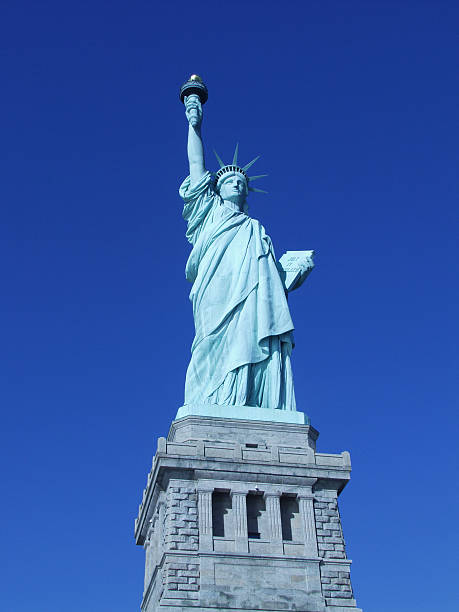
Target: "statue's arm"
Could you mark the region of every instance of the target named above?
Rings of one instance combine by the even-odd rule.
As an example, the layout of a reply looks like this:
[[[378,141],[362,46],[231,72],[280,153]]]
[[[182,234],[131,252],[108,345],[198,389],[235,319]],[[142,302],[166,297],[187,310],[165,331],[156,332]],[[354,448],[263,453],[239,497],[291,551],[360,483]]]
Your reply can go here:
[[[201,136],[202,112],[202,106],[199,97],[195,94],[185,97],[185,110],[189,125],[188,132],[188,141],[187,148],[191,186],[192,187],[198,183],[206,171],[204,163],[204,150]]]

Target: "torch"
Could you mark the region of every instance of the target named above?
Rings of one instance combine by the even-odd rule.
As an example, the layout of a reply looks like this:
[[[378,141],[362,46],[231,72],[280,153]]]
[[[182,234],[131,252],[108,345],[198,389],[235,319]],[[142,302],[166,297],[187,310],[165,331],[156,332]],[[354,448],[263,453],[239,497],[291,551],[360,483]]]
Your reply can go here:
[[[182,86],[180,89],[180,98],[183,103],[185,103],[185,97],[192,95],[197,95],[199,98],[202,105],[207,101],[208,97],[208,91],[206,86],[199,75],[193,74]],[[197,114],[197,111],[194,112]]]

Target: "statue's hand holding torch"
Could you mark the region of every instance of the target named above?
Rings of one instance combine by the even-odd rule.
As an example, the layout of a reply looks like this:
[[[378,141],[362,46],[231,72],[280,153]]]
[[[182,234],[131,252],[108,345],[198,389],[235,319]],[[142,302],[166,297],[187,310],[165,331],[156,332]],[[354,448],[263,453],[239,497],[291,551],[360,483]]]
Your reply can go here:
[[[180,98],[185,106],[186,116],[190,125],[190,126],[198,130],[201,124],[203,115],[202,106],[208,99],[208,93],[207,88],[200,77],[194,73],[182,86],[180,90]]]
[[[190,125],[194,128],[199,128],[201,124],[203,115],[202,106],[199,96],[196,94],[192,94],[188,96],[185,96],[184,100],[186,116]]]

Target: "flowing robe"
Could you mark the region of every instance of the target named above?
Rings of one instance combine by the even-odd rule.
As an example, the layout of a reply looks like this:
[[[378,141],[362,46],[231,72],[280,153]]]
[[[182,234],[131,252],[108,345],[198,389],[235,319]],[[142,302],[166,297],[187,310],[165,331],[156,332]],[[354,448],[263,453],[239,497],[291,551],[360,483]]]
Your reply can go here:
[[[190,188],[190,176],[180,186],[180,194],[184,201],[183,217],[188,223],[186,235],[193,247],[186,266],[186,278],[193,284],[190,294],[195,326],[195,336],[192,346],[192,356],[187,372],[185,388],[185,404],[206,403],[225,405],[245,405],[288,410],[296,410],[291,363],[293,325],[288,308],[285,290],[277,267],[271,240],[260,223],[240,211],[230,208],[215,191],[210,173],[206,173],[197,184]]]

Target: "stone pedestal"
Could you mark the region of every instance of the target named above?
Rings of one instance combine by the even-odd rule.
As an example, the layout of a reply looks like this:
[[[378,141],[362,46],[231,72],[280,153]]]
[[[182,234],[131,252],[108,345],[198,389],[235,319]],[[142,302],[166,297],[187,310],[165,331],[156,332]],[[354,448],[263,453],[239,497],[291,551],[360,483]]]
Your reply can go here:
[[[135,525],[135,540],[146,549],[145,586],[141,612],[180,612],[202,610],[230,612],[254,611],[341,612],[358,612],[350,581],[350,561],[346,556],[337,502],[337,498],[349,479],[351,470],[349,453],[327,454],[316,452],[317,431],[295,414],[293,423],[206,416],[204,408],[200,415],[182,414],[172,423],[168,438],[160,438]]]

